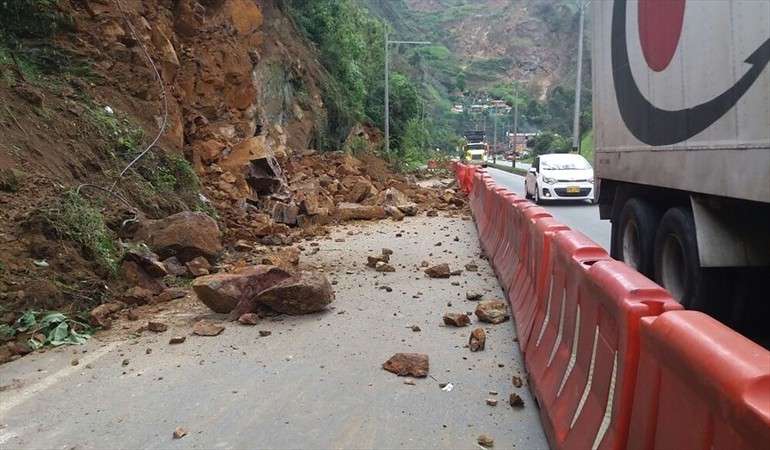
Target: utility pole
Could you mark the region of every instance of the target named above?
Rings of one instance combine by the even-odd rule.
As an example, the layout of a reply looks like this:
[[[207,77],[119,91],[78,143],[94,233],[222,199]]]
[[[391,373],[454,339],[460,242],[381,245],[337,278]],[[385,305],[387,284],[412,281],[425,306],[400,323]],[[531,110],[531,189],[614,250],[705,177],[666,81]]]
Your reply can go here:
[[[384,71],[385,71],[384,108],[385,153],[390,154],[390,128],[389,95],[389,48],[391,44],[429,45],[431,44],[430,42],[420,41],[393,41],[389,40],[389,33],[386,25],[385,30],[385,60]]]
[[[575,152],[580,153],[580,107],[581,101],[582,79],[583,48],[584,34],[584,27],[585,11],[592,0],[577,0],[579,12],[579,31],[578,44],[577,67],[575,98],[574,120],[573,125],[573,143],[572,147]]]
[[[512,167],[515,168],[516,164],[517,149],[518,139],[518,117],[519,113],[518,104],[518,83],[515,84],[514,103],[514,127],[513,154]]]

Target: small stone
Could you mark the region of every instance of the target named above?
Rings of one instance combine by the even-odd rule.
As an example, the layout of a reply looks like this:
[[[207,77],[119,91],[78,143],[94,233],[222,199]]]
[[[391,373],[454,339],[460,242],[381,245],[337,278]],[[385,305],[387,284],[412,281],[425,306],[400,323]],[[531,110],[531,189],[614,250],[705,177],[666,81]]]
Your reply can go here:
[[[148,330],[154,332],[159,333],[167,331],[168,327],[166,324],[159,322],[154,322],[150,321],[152,322],[148,322],[147,327]]]
[[[136,321],[139,320],[139,315],[132,309],[130,310],[128,310],[127,315],[128,320],[132,321]]]
[[[489,436],[485,434],[481,434],[477,439],[478,444],[484,447],[489,448],[493,447],[494,445],[494,439]]]
[[[477,272],[478,270],[478,266],[477,264],[469,263],[464,266],[466,271],[473,272]]]
[[[199,256],[189,261],[185,264],[187,268],[192,275],[196,277],[200,276],[209,275],[211,266],[207,259],[201,256]]]
[[[248,325],[252,326],[257,324],[259,321],[259,317],[257,314],[253,313],[245,313],[247,314],[243,314],[238,318],[238,322],[244,325]]]
[[[128,366],[130,362],[129,359],[124,359],[121,364],[122,364],[123,367]]]
[[[524,402],[522,398],[517,394],[515,393],[511,393],[509,399],[509,403],[511,407],[518,408],[523,408],[524,406]]]
[[[427,376],[429,371],[429,360],[428,355],[416,353],[397,353],[382,365],[384,369],[400,376],[410,376],[418,378],[422,378]]]
[[[449,278],[451,272],[448,263],[444,263],[442,264],[436,265],[425,270],[425,273],[431,278]]]
[[[420,332],[421,330],[420,326],[414,325],[410,327],[413,332]]]
[[[147,348],[145,352],[146,355],[148,355],[152,353],[152,349],[151,348]]]
[[[200,336],[216,336],[220,334],[225,328],[224,326],[212,322],[207,320],[200,320],[194,324],[193,329],[193,333]]]
[[[523,381],[521,377],[517,376],[513,376],[512,379],[512,384],[517,388],[521,388],[523,385]]]
[[[466,326],[470,324],[470,319],[466,314],[462,313],[448,313],[443,316],[443,322],[447,325],[458,327],[462,327]]]
[[[494,324],[498,324],[508,320],[509,316],[506,303],[501,300],[487,300],[479,303],[475,311],[476,315],[480,321]]]
[[[472,291],[468,291],[467,293],[466,291],[466,299],[470,301],[476,301],[480,300],[483,296],[483,294],[479,292]]]
[[[174,345],[181,344],[185,342],[186,341],[186,337],[184,336],[174,336],[176,337],[172,337],[169,341],[169,344]]]
[[[270,331],[265,330],[261,330],[260,329],[259,334],[261,337],[266,337],[271,335],[273,333]]]
[[[392,266],[381,261],[376,264],[375,270],[378,272],[384,272],[391,273],[396,271],[396,269]]]
[[[187,433],[188,433],[186,429],[182,427],[178,427],[174,430],[173,434],[173,438],[176,439],[180,439],[187,435]]]
[[[393,255],[394,251],[388,248],[383,248],[382,251],[382,255],[386,255],[388,256]]]
[[[469,348],[471,352],[475,352],[484,350],[485,348],[486,335],[484,329],[480,328],[476,328],[471,334],[469,340]]]
[[[403,384],[408,385],[412,385],[412,386],[416,385],[415,381],[410,379],[403,382],[405,383]]]
[[[498,402],[498,400],[496,399],[488,398],[486,401],[487,405],[492,406],[497,406]]]
[[[74,359],[71,361],[71,365],[74,366],[75,366],[79,365],[79,361],[78,359]]]

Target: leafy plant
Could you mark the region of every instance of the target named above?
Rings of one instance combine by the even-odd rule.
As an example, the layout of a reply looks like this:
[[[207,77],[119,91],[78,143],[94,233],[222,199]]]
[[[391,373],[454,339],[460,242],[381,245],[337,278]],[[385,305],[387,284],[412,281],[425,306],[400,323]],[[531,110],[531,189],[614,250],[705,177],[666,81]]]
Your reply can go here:
[[[95,330],[84,321],[71,318],[61,312],[48,312],[26,311],[12,326],[6,325],[0,326],[0,338],[7,340],[20,333],[28,333],[34,336],[27,341],[31,348],[37,349],[47,345],[56,346],[86,343]],[[46,336],[43,340],[39,340],[36,335]]]

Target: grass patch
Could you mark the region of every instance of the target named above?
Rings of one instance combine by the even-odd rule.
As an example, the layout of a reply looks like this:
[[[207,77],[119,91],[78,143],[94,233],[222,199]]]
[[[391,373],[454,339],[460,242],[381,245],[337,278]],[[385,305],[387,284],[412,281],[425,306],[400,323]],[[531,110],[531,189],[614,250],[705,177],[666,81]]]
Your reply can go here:
[[[84,256],[95,261],[114,275],[117,273],[119,261],[122,253],[105,223],[102,213],[74,191],[67,191],[56,205],[48,209],[42,210],[42,217],[49,230],[53,230],[57,238],[69,240],[79,245]]]
[[[526,176],[527,174],[527,170],[520,168],[513,168],[509,166],[505,166],[496,164],[488,164],[490,168],[491,167],[511,173],[522,176]]]
[[[595,156],[594,147],[594,135],[593,130],[589,130],[582,138],[581,141],[580,153],[593,165]]]

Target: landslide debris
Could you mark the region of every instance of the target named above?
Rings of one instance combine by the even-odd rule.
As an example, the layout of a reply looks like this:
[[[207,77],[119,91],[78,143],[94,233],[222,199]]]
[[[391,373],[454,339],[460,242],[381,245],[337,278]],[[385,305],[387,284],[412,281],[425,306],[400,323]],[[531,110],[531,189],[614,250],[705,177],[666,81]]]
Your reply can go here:
[[[428,376],[429,368],[429,358],[427,354],[413,353],[397,353],[382,365],[384,369],[399,376],[409,376],[417,378],[423,378]]]

